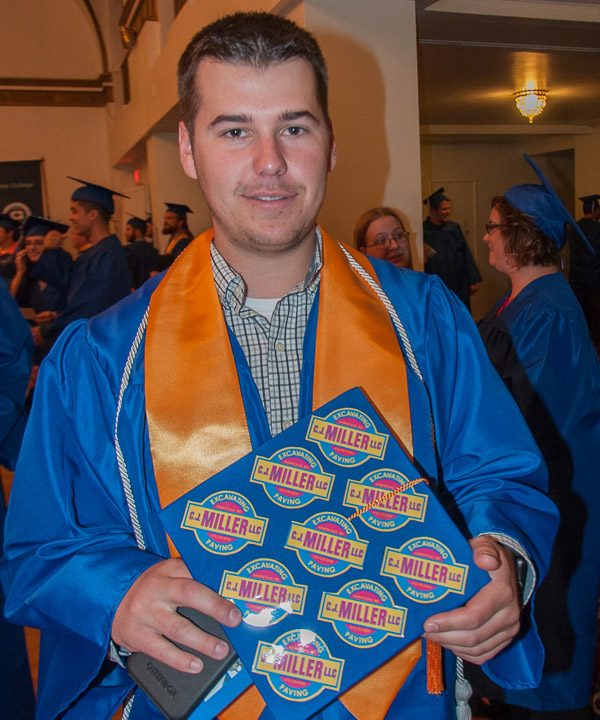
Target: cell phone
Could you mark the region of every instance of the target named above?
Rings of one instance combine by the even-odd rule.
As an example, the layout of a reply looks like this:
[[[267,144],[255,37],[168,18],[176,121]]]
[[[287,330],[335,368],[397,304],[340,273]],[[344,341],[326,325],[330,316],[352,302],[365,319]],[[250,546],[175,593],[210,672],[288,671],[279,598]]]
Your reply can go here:
[[[193,712],[202,700],[208,695],[219,680],[233,665],[238,657],[219,623],[211,617],[191,608],[179,607],[178,612],[208,633],[225,641],[230,649],[226,659],[215,660],[182,644],[175,643],[178,647],[201,658],[204,664],[203,670],[196,675],[179,671],[141,652],[131,654],[127,660],[127,670],[137,684],[168,720],[186,720]]]

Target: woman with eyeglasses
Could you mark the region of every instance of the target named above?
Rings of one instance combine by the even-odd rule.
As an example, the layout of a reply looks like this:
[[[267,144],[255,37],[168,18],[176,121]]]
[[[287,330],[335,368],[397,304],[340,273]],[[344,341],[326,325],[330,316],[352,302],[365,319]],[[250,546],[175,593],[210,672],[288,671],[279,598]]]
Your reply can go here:
[[[376,207],[365,212],[358,220],[355,226],[354,233],[355,244],[358,250],[369,256],[387,260],[391,262],[398,267],[407,268],[412,268],[410,241],[410,234],[405,229],[397,211],[389,207]]]
[[[511,290],[496,302],[479,324],[479,331],[492,362],[518,404],[543,455],[549,472],[549,494],[561,512],[561,523],[555,543],[550,569],[534,598],[532,613],[545,649],[544,673],[537,688],[505,691],[482,684],[482,676],[472,666],[468,669],[477,695],[489,697],[495,695],[509,705],[507,717],[522,719],[552,718],[586,720],[591,719],[590,700],[595,654],[600,568],[600,400],[600,365],[580,306],[560,270],[559,250],[567,240],[567,224],[578,228],[558,196],[536,165],[526,156],[543,185],[520,185],[493,199],[484,241],[489,247],[489,264],[510,278]],[[530,622],[525,610],[521,625]]]

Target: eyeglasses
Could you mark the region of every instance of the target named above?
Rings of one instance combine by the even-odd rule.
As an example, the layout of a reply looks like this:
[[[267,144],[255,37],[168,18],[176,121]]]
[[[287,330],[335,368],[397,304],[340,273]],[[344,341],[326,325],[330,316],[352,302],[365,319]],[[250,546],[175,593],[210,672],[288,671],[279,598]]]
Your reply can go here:
[[[508,227],[507,226],[503,224],[489,223],[485,225],[487,235],[491,234],[494,230],[499,229],[505,229]]]
[[[366,243],[365,247],[369,247],[373,246],[378,247],[383,247],[388,245],[392,240],[398,244],[402,244],[408,241],[410,236],[409,232],[404,231],[402,232],[397,232],[391,235],[385,236],[381,236],[377,237],[373,243],[367,244]]]

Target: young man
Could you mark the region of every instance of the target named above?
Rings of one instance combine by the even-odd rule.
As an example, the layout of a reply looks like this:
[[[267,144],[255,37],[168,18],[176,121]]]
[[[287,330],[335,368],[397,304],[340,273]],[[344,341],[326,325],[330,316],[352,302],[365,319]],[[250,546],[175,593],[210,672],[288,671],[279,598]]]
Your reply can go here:
[[[165,276],[151,279],[140,291],[100,317],[70,327],[45,363],[22,459],[13,488],[4,573],[9,595],[6,613],[16,621],[45,627],[38,703],[41,716],[51,718],[69,707],[64,717],[109,718],[134,685],[123,668],[105,657],[139,650],[191,674],[201,670],[199,659],[173,645],[173,640],[221,659],[227,648],[176,613],[177,606],[193,606],[231,627],[242,621],[238,609],[190,576],[182,560],[172,557],[156,516],[161,507],[349,387],[360,385],[407,441],[456,521],[471,535],[475,563],[490,573],[490,583],[461,609],[429,617],[424,634],[469,661],[486,662],[509,644],[519,629],[519,602],[511,549],[531,563],[524,599],[547,563],[556,522],[555,510],[542,491],[546,481],[539,454],[517,410],[489,363],[469,316],[437,279],[418,273],[401,273],[389,263],[376,264],[380,283],[400,313],[413,350],[407,363],[383,304],[355,268],[373,269],[361,253],[347,251],[314,225],[337,152],[328,113],[326,68],[316,40],[289,21],[263,12],[228,16],[205,28],[191,42],[179,63],[179,90],[184,121],[180,126],[180,155],[185,172],[198,180],[212,214],[213,229],[196,239]],[[454,702],[451,689],[438,698],[426,693],[422,658],[403,686],[395,673],[390,693],[369,691],[367,718],[450,718]],[[536,681],[518,649],[501,654],[495,677],[515,669],[520,683]],[[130,709],[129,719],[159,717],[139,690]],[[335,700],[327,717],[352,718],[342,701]],[[255,718],[246,707],[233,706],[232,717]],[[534,637],[527,635],[529,646],[542,653]],[[437,443],[433,448],[430,418],[434,420]],[[356,363],[355,346],[361,347],[363,361]]]
[[[72,267],[66,306],[62,312],[42,312],[35,317],[40,326],[33,328],[34,344],[39,345],[51,345],[70,322],[82,318],[89,318],[101,312],[126,296],[131,290],[131,277],[126,261],[124,249],[116,235],[109,233],[109,221],[114,211],[113,195],[123,195],[92,183],[76,180],[84,184],[72,193],[69,218],[73,231],[88,237],[90,250],[77,258]]]
[[[132,278],[132,288],[137,289],[150,277],[150,273],[155,269],[156,261],[158,257],[158,252],[151,243],[145,240],[145,234],[147,226],[146,220],[133,216],[127,222],[125,228],[125,239],[129,245],[125,247],[128,265]]]
[[[424,234],[424,242],[435,251],[425,262],[425,273],[439,275],[446,286],[455,292],[470,311],[470,297],[477,292],[477,285],[482,279],[468,246],[466,239],[459,224],[450,220],[451,203],[444,194],[444,188],[441,188],[424,200],[424,204],[429,204],[429,214],[423,224]]]
[[[166,203],[167,208],[164,213],[162,234],[171,236],[164,254],[171,256],[173,260],[187,247],[193,238],[192,234],[187,223],[187,214],[193,212],[186,204]]]

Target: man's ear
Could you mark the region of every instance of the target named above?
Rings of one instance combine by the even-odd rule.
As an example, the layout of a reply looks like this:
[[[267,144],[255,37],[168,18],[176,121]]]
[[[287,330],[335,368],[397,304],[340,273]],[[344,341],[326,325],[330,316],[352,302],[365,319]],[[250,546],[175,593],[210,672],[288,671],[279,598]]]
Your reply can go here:
[[[187,176],[193,179],[197,179],[197,175],[194,164],[191,139],[188,131],[183,121],[179,123],[179,147],[180,161],[184,171]]]
[[[333,129],[331,122],[329,122],[329,135],[330,139],[329,148],[328,171],[331,172],[335,168],[337,161],[337,151],[335,139]]]

